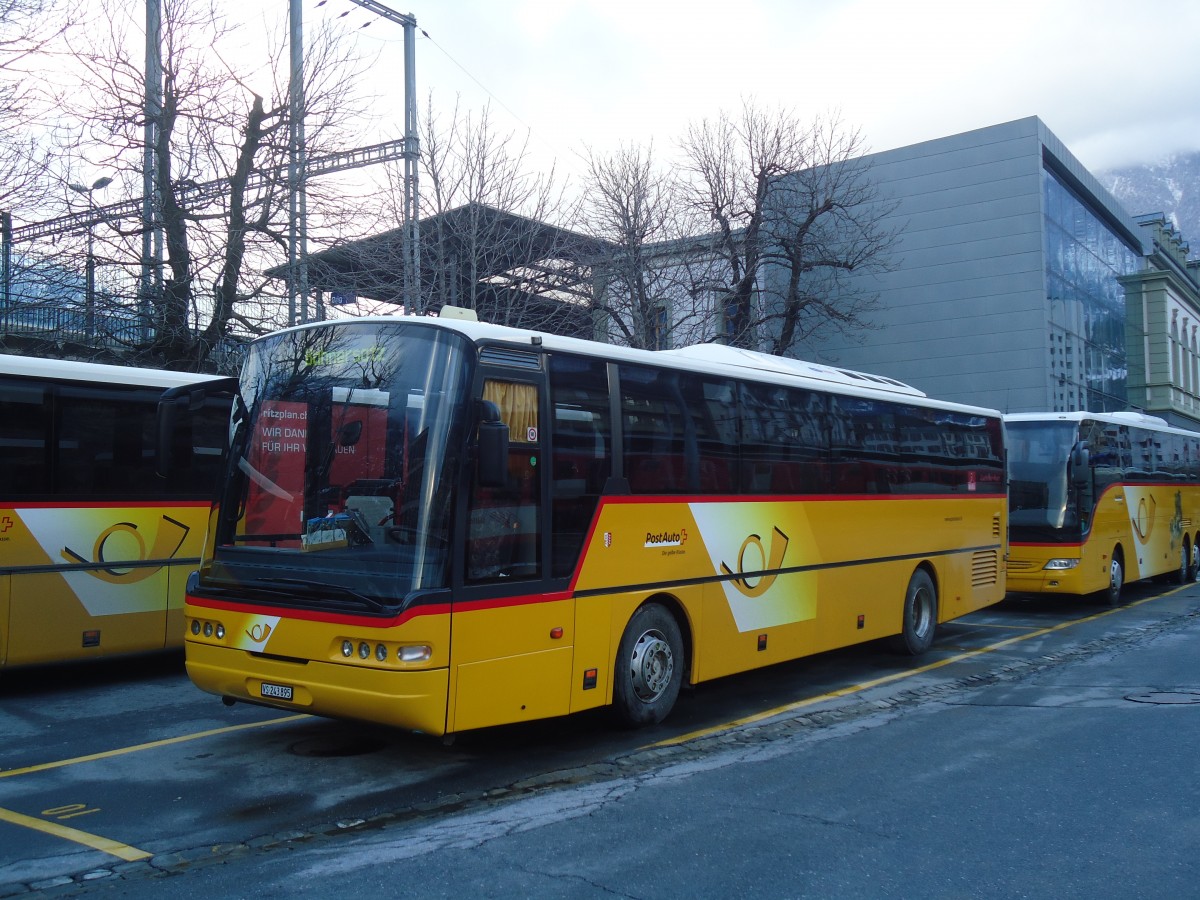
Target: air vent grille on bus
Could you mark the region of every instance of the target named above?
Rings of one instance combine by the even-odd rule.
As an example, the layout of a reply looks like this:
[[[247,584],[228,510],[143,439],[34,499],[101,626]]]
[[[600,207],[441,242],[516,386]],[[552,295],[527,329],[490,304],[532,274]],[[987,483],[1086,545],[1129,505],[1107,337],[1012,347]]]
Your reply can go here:
[[[972,587],[980,587],[997,584],[999,568],[998,552],[994,550],[976,552],[972,558]]]
[[[536,353],[514,349],[506,347],[490,346],[482,348],[480,355],[481,363],[528,370],[541,370],[541,356]]]
[[[1001,526],[1001,518],[998,514],[993,517],[992,538],[1000,538],[1002,529]]]

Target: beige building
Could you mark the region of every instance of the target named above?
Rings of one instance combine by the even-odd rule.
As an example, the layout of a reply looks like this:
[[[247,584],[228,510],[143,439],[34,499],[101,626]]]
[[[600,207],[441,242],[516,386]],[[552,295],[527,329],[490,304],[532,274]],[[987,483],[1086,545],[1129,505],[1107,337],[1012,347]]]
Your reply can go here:
[[[1129,370],[1127,393],[1129,405],[1162,417],[1173,423],[1194,428],[1200,425],[1200,260],[1187,260],[1189,246],[1161,213],[1138,217],[1147,253],[1141,270],[1120,278],[1126,297],[1126,338]]]

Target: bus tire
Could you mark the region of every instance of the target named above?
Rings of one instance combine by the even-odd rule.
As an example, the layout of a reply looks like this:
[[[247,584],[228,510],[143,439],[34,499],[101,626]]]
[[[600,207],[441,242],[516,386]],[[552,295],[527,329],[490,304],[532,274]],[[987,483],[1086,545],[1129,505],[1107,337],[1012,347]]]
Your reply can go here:
[[[673,708],[682,684],[685,660],[683,642],[679,626],[671,612],[659,603],[648,603],[639,608],[632,616],[623,634],[619,645],[614,672],[613,708],[618,720],[628,728],[661,722]]]
[[[1171,583],[1179,585],[1186,584],[1192,581],[1192,562],[1193,556],[1189,541],[1185,535],[1182,541],[1179,564],[1175,570],[1171,573]]]
[[[936,630],[938,613],[938,600],[936,587],[929,573],[924,568],[917,568],[911,577],[905,595],[901,633],[891,638],[891,646],[897,652],[905,655],[918,656],[927,651],[932,644]]]
[[[1200,579],[1200,545],[1193,541],[1191,548],[1190,565],[1188,572],[1188,583],[1192,583]]]
[[[1104,599],[1110,607],[1117,607],[1121,601],[1121,595],[1124,584],[1124,573],[1123,556],[1119,548],[1114,548],[1110,561],[1109,572],[1109,586],[1103,590],[1102,595]]]

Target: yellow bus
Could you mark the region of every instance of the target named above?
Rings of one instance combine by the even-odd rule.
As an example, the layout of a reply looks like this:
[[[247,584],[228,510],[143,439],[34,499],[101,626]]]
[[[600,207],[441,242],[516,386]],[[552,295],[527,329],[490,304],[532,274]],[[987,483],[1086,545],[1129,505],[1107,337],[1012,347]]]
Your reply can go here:
[[[1002,599],[1007,530],[1001,417],[993,411],[930,400],[917,390],[887,378],[712,345],[668,351],[641,351],[445,317],[376,317],[296,326],[252,343],[235,402],[228,473],[203,562],[187,589],[185,664],[194,684],[225,699],[374,722],[439,735],[611,706],[625,724],[657,723],[671,710],[681,686],[860,642],[889,638],[905,653],[928,649],[937,625]]]
[[[1111,605],[1119,604],[1124,583],[1166,575],[1180,583],[1195,579],[1200,551],[1200,434],[1172,427],[1161,418],[1130,412],[1106,413],[1073,412],[1012,414],[1005,416],[1009,456],[1011,545],[1007,586],[1013,592],[1096,595]]]
[[[183,642],[183,594],[187,573],[198,565],[214,489],[218,485],[228,428],[229,399],[221,399],[207,376],[78,362],[0,355],[0,668],[79,660],[180,647]],[[156,408],[164,389],[207,380],[207,407],[196,410],[192,432],[180,432],[194,452],[179,455],[179,464],[170,482],[155,477]]]

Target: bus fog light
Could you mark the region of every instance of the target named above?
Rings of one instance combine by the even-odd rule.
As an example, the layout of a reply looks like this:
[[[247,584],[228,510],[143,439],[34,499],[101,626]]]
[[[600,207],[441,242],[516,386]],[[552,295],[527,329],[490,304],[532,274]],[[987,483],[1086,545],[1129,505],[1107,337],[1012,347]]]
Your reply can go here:
[[[213,626],[211,622],[206,622],[203,629],[205,637],[211,637],[213,633]]]
[[[354,649],[353,643],[349,640],[343,640],[342,645],[342,655],[347,658],[351,657],[353,655]]]
[[[403,646],[398,649],[398,657],[401,662],[418,662],[430,660],[432,653],[432,648],[428,645],[411,645],[409,646]]]
[[[192,620],[190,629],[192,634],[198,636],[201,630],[201,625],[199,620]]]
[[[383,644],[378,644],[375,649],[375,657],[380,662],[385,662],[388,656],[387,649]]]
[[[1068,570],[1077,567],[1079,563],[1079,559],[1058,558],[1049,560],[1045,565],[1043,569],[1050,570]]]
[[[358,654],[361,659],[365,660],[369,658],[371,652],[371,648],[367,643],[363,642],[358,646]]]
[[[217,623],[215,630],[215,635],[217,639],[223,639],[226,633],[225,628],[223,624]]]

